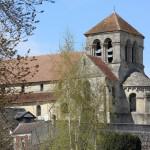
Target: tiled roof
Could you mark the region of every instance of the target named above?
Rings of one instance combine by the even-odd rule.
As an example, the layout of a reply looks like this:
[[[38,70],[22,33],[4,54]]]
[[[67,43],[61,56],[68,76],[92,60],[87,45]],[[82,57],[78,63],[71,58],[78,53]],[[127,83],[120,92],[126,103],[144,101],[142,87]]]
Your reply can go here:
[[[133,87],[131,86],[135,87],[144,86],[146,87],[149,86],[150,88],[150,79],[144,74],[140,72],[133,72],[133,74],[132,72],[128,78],[127,78],[123,84],[123,86],[128,86]]]
[[[16,119],[25,118],[34,118],[35,119],[36,118],[32,113],[28,111],[29,112],[23,111],[25,112],[19,112],[16,114],[14,118]]]
[[[42,92],[44,93],[28,93],[16,95],[13,95],[13,98],[10,99],[13,99],[12,103],[15,104],[31,103],[34,102],[52,102],[56,100],[54,97],[54,94],[52,93],[46,93]]]
[[[115,76],[111,70],[107,65],[108,64],[106,64],[102,61],[100,57],[95,56],[87,55],[92,61],[92,63],[93,61],[95,65],[99,67],[100,70],[105,74],[108,79],[113,81],[114,80],[118,80],[116,76]]]
[[[5,84],[10,85],[8,84],[27,83],[43,82],[50,81],[55,81],[59,80],[62,76],[62,74],[68,70],[69,66],[68,64],[65,64],[64,60],[67,54],[68,55],[67,57],[71,60],[68,60],[69,64],[72,64],[78,62],[82,54],[83,53],[76,53],[78,52],[70,53],[72,52],[65,54],[62,56],[64,54],[59,54],[45,55],[39,56],[29,57],[23,61],[19,61],[16,59],[14,59],[10,61],[4,61],[2,68],[0,64],[0,69],[7,68],[8,72],[7,75],[5,70],[5,75],[1,76],[0,77],[0,84]],[[19,79],[17,78],[20,76],[20,72],[24,72],[21,74],[26,74],[23,76]],[[28,71],[25,70],[23,71],[24,68],[28,68]]]
[[[44,124],[44,122],[40,122],[39,120],[39,122],[25,123],[20,123],[15,130],[14,129],[13,135],[18,134],[31,134],[33,130],[36,130],[38,128],[42,128]]]
[[[30,73],[26,75],[26,76],[21,79],[26,82],[21,82],[21,80],[15,81],[14,79],[14,83],[12,82],[11,84],[22,83],[35,83],[53,81],[57,81],[59,80],[64,76],[62,75],[71,69],[70,67],[78,62],[83,54],[84,53],[76,52],[74,53],[69,53],[69,56],[67,53],[68,56],[61,56],[61,54],[49,55],[40,56],[36,56],[33,61],[30,57],[27,60],[28,67],[30,68]],[[52,93],[30,93],[26,94],[22,94],[17,96],[17,100],[12,102],[16,103],[20,103],[36,101],[43,101],[43,99],[47,101],[51,101],[55,99],[54,98],[52,95]],[[114,75],[106,64],[98,57],[99,58],[92,56],[88,56],[104,73],[110,80],[115,80],[117,79],[115,75]],[[38,72],[36,72],[34,76],[32,76],[34,71],[33,66],[35,66],[38,65]],[[67,61],[64,60],[64,57],[68,57],[69,58],[65,58]],[[21,102],[20,100],[21,98]]]
[[[55,81],[60,79],[63,73],[63,71],[66,71],[68,67],[63,65],[64,58],[60,55],[62,54],[57,54],[53,55],[37,56],[34,58],[36,59],[35,63],[39,65],[39,67],[38,71],[35,75],[34,77],[27,76],[26,80],[29,82],[51,81]],[[76,63],[80,58],[81,57],[81,53],[70,53],[70,56],[68,56],[72,59],[70,59],[72,63]],[[66,68],[63,68],[64,67]]]
[[[106,18],[102,21],[92,28],[87,32],[85,33],[85,37],[86,36],[99,33],[110,32],[119,31],[123,31],[136,35],[144,37],[144,36],[128,23],[116,13],[114,11],[114,13],[110,15],[110,16]]]

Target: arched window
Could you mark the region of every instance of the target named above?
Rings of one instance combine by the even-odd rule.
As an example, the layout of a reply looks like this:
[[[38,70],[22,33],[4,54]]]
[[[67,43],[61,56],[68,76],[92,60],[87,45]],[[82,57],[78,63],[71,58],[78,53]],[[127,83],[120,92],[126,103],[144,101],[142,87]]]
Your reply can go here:
[[[55,120],[56,120],[56,115],[54,114],[52,114],[52,119]]]
[[[107,38],[104,42],[104,46],[106,51],[107,61],[108,63],[112,63],[113,59],[113,54],[112,41],[111,39]]]
[[[87,80],[85,81],[83,81],[83,93],[86,100],[90,100],[90,96],[91,90],[90,82]]]
[[[125,61],[128,62],[129,62],[130,58],[130,47],[131,43],[130,40],[127,40],[125,47]]]
[[[94,40],[92,47],[93,50],[94,48],[94,56],[101,56],[102,54],[101,49],[101,45],[100,40],[96,39],[97,40]]]
[[[129,95],[129,100],[130,108],[130,112],[135,112],[136,110],[136,95],[137,94],[133,93]]]
[[[21,92],[24,93],[25,91],[25,86],[23,84],[21,87]]]
[[[25,150],[25,146],[26,146],[25,142],[25,138],[23,137],[21,137],[20,141],[21,139],[21,144],[20,142],[21,146],[21,149],[24,150]]]
[[[56,115],[54,114],[52,114],[52,125],[54,125],[55,127],[56,121]]]
[[[132,48],[132,63],[136,63],[137,59],[136,61],[136,57],[137,53],[136,55],[137,51],[137,44],[138,43],[134,42]]]
[[[36,110],[36,114],[37,116],[41,116],[41,106],[39,105],[37,105]]]
[[[40,84],[40,91],[43,91],[44,89],[44,85],[42,84],[44,83]]]

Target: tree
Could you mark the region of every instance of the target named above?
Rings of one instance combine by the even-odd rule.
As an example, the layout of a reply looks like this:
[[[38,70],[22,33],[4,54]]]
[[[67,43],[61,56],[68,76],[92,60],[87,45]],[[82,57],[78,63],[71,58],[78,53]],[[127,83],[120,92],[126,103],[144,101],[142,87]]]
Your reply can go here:
[[[30,70],[30,69],[27,63],[27,56],[23,57],[17,55],[17,59],[16,60],[12,60],[12,58],[16,57],[17,52],[16,47],[17,46],[19,42],[28,40],[27,39],[27,37],[33,35],[34,30],[36,29],[35,25],[40,21],[35,19],[38,13],[41,13],[45,11],[38,11],[38,6],[47,1],[54,3],[54,1],[52,0],[1,0],[0,3],[0,81],[1,85],[0,96],[3,97],[6,93],[5,86],[12,84],[14,80],[18,80],[24,82],[22,78],[29,74]],[[29,60],[33,61],[35,59],[33,58]],[[7,90],[7,94],[11,91]],[[33,67],[37,67],[37,64],[36,66]]]
[[[0,112],[0,145],[1,149],[8,150],[13,148],[12,138],[10,137],[8,129],[8,125],[6,121],[6,119],[3,114],[2,116]]]
[[[116,150],[141,150],[141,142],[138,136],[132,135],[128,133],[120,133],[106,132],[108,133],[104,133],[103,137],[101,138],[100,145],[101,143],[100,147],[101,145],[100,149],[105,150],[113,150],[111,149]]]
[[[71,52],[75,51],[74,44],[74,38],[73,34],[68,30],[70,29],[67,29],[64,34],[63,41],[62,43],[64,44],[62,44],[60,43],[59,47],[60,53],[65,52]]]
[[[37,13],[41,13],[44,11],[38,11],[37,6],[42,4],[44,1],[48,1],[52,3],[54,3],[54,1],[52,0],[1,0],[0,3],[0,46],[0,50],[1,54],[4,58],[6,56],[10,57],[15,55],[16,53],[16,49],[15,49],[18,43],[22,41],[26,41],[27,36],[28,36],[32,35],[34,30],[36,29],[35,24],[39,22],[39,20],[36,20]]]
[[[88,63],[87,57],[80,53],[76,53],[73,47],[73,43],[69,42],[70,43],[64,43],[64,45],[61,49],[61,61],[60,70],[61,78],[58,82],[55,89],[55,94],[58,100],[60,108],[60,116],[59,121],[56,122],[56,130],[55,135],[50,137],[50,139],[46,142],[51,150],[55,150],[61,148],[62,149],[78,150],[82,149],[83,150],[90,149],[92,150],[97,148],[97,142],[99,135],[96,129],[104,127],[107,121],[106,118],[106,108],[105,110],[106,92],[107,84],[105,80],[101,80],[98,78],[88,78],[90,77],[88,65],[85,64]],[[66,42],[73,40],[64,40]],[[68,33],[66,39],[68,39]]]
[[[98,124],[99,124],[99,128],[101,125],[99,123],[104,123],[103,125],[106,123],[104,103],[106,98],[106,93],[105,89],[107,85],[103,82],[98,81],[98,79],[89,79],[88,75],[88,71],[86,67],[87,66],[81,65],[82,63],[77,64],[73,64],[71,59],[73,58],[68,56],[72,55],[70,53],[64,54],[64,64],[67,65],[70,71],[64,74],[63,78],[58,85],[58,97],[60,101],[61,113],[63,120],[66,116],[66,120],[68,120],[68,129],[69,133],[70,149],[96,149],[97,134]],[[84,57],[80,60],[86,61]],[[99,110],[102,109],[104,110]]]
[[[17,56],[17,46],[19,42],[26,41],[28,37],[29,36],[33,35],[33,33],[36,28],[36,23],[40,22],[36,19],[36,17],[38,13],[42,13],[44,11],[38,11],[38,6],[47,1],[54,3],[54,1],[52,0],[0,0],[0,126],[1,124],[0,131],[1,138],[0,142],[1,148],[6,149],[11,149],[7,147],[12,144],[10,144],[9,136],[5,135],[7,134],[10,127],[5,116],[4,115],[4,108],[8,103],[14,99],[16,98],[13,96],[16,91],[10,85],[17,82],[18,83],[23,83],[27,82],[23,79],[29,74],[31,74],[30,69],[32,68],[34,73],[31,76],[35,74],[35,72],[37,72],[38,65],[33,66],[29,66],[27,62],[35,60],[34,57],[29,60],[27,56],[23,57],[19,56],[18,55],[16,59],[12,59]]]
[[[110,82],[102,78],[93,78],[90,75],[89,68],[90,64],[86,56],[81,53],[80,54],[75,52],[73,46],[72,40],[63,40],[70,43],[65,43],[61,48],[61,61],[60,70],[61,78],[56,85],[55,91],[55,95],[59,104],[60,118],[57,120],[51,135],[45,142],[42,146],[43,150],[46,149],[55,150],[59,149],[64,150],[100,150],[98,149],[107,150],[141,150],[141,143],[139,137],[128,134],[121,134],[115,133],[107,129],[107,112],[106,108],[108,95],[106,95],[106,90],[111,87]],[[113,93],[109,100],[112,101],[114,96]],[[66,38],[64,39],[68,39],[68,32]]]

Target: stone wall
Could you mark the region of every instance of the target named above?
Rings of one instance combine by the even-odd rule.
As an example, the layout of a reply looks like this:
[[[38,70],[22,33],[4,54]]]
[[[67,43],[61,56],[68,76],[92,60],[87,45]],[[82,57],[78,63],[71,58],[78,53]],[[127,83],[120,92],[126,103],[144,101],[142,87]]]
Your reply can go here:
[[[101,57],[104,62],[108,64],[108,65],[112,70],[115,75],[118,76],[121,81],[123,81],[127,75],[136,70],[143,72],[144,67],[143,64],[143,57],[144,41],[143,37],[138,36],[134,35],[121,31],[117,32],[112,32],[114,33],[109,32],[105,33],[101,33],[94,35],[88,36],[86,39],[86,49],[88,54],[93,55],[93,49],[92,47],[94,40],[98,39],[98,41],[99,39],[101,44],[102,56]],[[112,40],[113,52],[113,59],[112,63],[108,63],[106,57],[106,50],[104,45],[105,41],[108,38]],[[130,56],[130,61],[126,62],[125,59],[125,47],[128,40],[130,41],[130,49],[128,53],[129,56],[128,57]],[[132,58],[132,49],[135,42],[137,44],[136,49],[136,53],[134,57],[136,58],[136,62],[133,63],[131,60]]]
[[[110,124],[109,127],[109,129],[116,132],[125,133],[130,133],[134,135],[137,135],[140,139],[142,143],[142,150],[150,150],[150,125],[143,125],[127,124]]]

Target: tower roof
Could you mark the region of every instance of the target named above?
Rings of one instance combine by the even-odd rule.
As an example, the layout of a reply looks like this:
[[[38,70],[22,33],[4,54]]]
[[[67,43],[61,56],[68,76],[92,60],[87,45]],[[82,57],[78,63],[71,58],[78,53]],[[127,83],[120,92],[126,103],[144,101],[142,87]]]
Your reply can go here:
[[[135,86],[133,87],[143,86],[147,87],[148,85],[150,88],[150,79],[144,74],[140,72],[133,72],[133,74],[132,72],[128,78],[127,78],[123,84],[124,86],[128,86],[132,87]]]
[[[95,26],[85,33],[85,36],[91,35],[99,33],[110,32],[118,31],[122,31],[130,33],[135,35],[144,37],[144,36],[128,23],[115,12],[113,13],[102,21]]]

